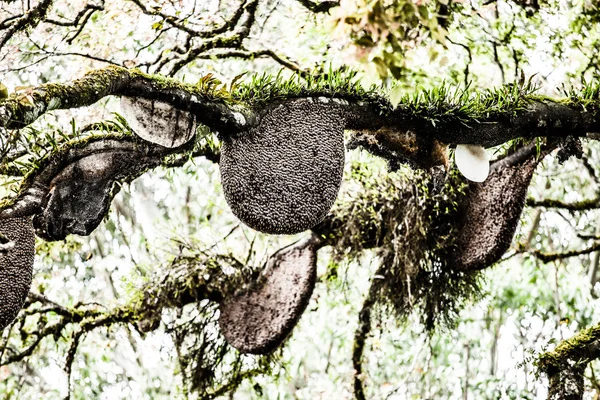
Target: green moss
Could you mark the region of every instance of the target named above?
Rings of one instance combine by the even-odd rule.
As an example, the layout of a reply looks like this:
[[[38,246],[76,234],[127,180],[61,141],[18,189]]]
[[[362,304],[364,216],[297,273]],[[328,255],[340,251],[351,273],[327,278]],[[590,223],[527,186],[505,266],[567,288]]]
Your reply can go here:
[[[589,352],[589,346],[595,342],[600,341],[600,324],[583,330],[573,337],[563,341],[552,351],[541,354],[536,361],[535,364],[539,371],[551,374],[555,373],[563,368],[570,367],[573,362],[584,363],[591,361],[588,357],[593,356],[593,352]]]
[[[259,271],[243,264],[231,255],[202,252],[192,252],[192,248],[184,248],[185,256],[176,257],[164,268],[158,269],[139,290],[135,291],[129,302],[130,307],[140,325],[151,326],[144,331],[157,329],[163,309],[179,309],[185,322],[174,322],[170,328],[177,351],[179,365],[187,390],[197,392],[201,398],[208,399],[235,389],[244,380],[256,375],[268,373],[279,356],[277,352],[270,356],[244,356],[227,344],[222,335],[218,335],[218,303],[223,298],[255,277]]]
[[[204,100],[229,103],[233,102],[230,90],[227,85],[219,80],[211,73],[202,76],[195,85],[182,82],[178,80],[160,75],[145,74],[139,70],[129,70],[132,78],[138,77],[152,82],[156,89],[165,91],[176,90],[181,90]]]
[[[477,271],[467,272],[454,269],[447,261],[453,248],[455,236],[453,219],[457,210],[459,197],[463,195],[465,186],[460,180],[455,170],[451,173],[442,187],[436,187],[427,173],[403,168],[396,172],[380,175],[371,162],[352,166],[350,179],[357,184],[350,189],[346,185],[346,193],[333,209],[335,230],[339,235],[328,238],[334,246],[336,258],[359,257],[364,249],[375,248],[381,265],[375,274],[378,280],[377,302],[392,312],[401,320],[414,311],[419,314],[425,327],[429,330],[441,325],[452,325],[463,305],[480,294],[481,274]]]
[[[239,102],[244,102],[256,106],[263,105],[276,100],[303,97],[321,96],[333,98],[340,98],[349,100],[370,102],[383,108],[390,109],[390,104],[384,97],[379,94],[376,88],[369,90],[364,90],[358,79],[356,71],[341,71],[330,69],[328,73],[316,75],[306,75],[294,74],[288,78],[284,78],[281,70],[277,75],[252,75],[250,80],[234,87],[232,98]]]
[[[445,83],[438,87],[405,95],[400,100],[397,108],[404,113],[429,120],[433,123],[458,121],[466,125],[480,120],[495,119],[503,115],[508,117],[513,116],[516,112],[526,109],[532,102],[541,100],[540,96],[536,94],[538,87],[529,82],[522,85],[510,84],[480,92],[473,91],[468,87],[464,88],[452,87]]]
[[[174,79],[115,66],[111,66],[103,69],[91,71],[82,78],[66,84],[49,84],[14,94],[3,102],[10,112],[24,126],[34,121],[41,113],[58,108],[69,108],[92,104],[98,99],[110,94],[115,82],[125,82],[136,79],[146,81],[161,91],[182,91],[200,99],[227,105],[242,104],[259,107],[270,102],[290,98],[320,96],[367,102],[384,114],[389,114],[393,109],[386,93],[380,88],[373,87],[366,91],[360,84],[356,72],[330,69],[327,73],[315,74],[296,74],[284,79],[282,71],[275,75],[253,75],[246,82],[238,83],[242,76],[238,76],[229,84],[222,83],[212,73],[201,77],[196,84],[184,83]],[[427,90],[420,90],[400,97],[397,108],[401,114],[426,119],[433,123],[457,121],[466,124],[482,120],[513,116],[517,112],[525,109],[533,102],[555,102],[594,112],[600,109],[600,83],[586,83],[581,90],[568,92],[566,99],[553,99],[536,94],[537,87],[528,81],[479,92],[473,91],[470,87],[458,88],[446,84]]]

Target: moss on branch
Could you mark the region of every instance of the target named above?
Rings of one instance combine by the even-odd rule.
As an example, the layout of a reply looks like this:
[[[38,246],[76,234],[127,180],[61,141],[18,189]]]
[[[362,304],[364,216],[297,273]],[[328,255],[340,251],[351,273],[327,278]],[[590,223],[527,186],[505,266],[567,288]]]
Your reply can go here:
[[[565,400],[578,399],[583,398],[584,386],[584,373],[588,363],[600,357],[600,324],[583,330],[573,337],[563,341],[552,351],[541,354],[535,362],[538,371],[547,374],[550,383],[548,394],[549,399]]]
[[[563,367],[566,362],[573,361],[586,363],[600,356],[600,325],[598,325],[582,330],[574,336],[559,343],[553,351],[548,352],[541,354],[536,362],[537,367],[541,372],[550,373],[554,372]]]
[[[479,92],[445,85],[402,97],[394,108],[383,91],[377,88],[363,89],[352,72],[334,71],[319,75],[294,75],[287,80],[280,76],[261,75],[253,77],[244,84],[238,84],[235,80],[227,87],[210,74],[201,78],[196,86],[165,77],[145,74],[139,71],[112,66],[90,72],[80,79],[61,84],[48,84],[15,93],[0,103],[0,126],[10,129],[26,126],[50,110],[89,106],[107,95],[122,95],[163,101],[197,115],[199,122],[223,134],[245,131],[256,123],[256,114],[265,105],[300,97],[312,97],[324,102],[335,99],[331,104],[332,110],[337,113],[340,107],[347,110],[346,129],[377,129],[387,126],[401,132],[412,131],[423,137],[446,143],[466,143],[493,146],[519,137],[554,136],[583,136],[587,133],[600,131],[598,84],[590,83],[578,95],[574,93],[563,99],[552,99],[537,95],[532,85],[507,85],[496,89]]]
[[[65,339],[70,346],[66,358],[66,372],[71,373],[77,351],[87,334],[101,328],[132,324],[143,334],[158,329],[162,312],[167,309],[177,309],[184,315],[181,321],[172,322],[167,333],[173,336],[173,340],[178,349],[179,365],[187,387],[198,392],[201,398],[213,398],[225,391],[233,390],[249,377],[268,372],[276,354],[266,357],[244,356],[229,346],[218,333],[217,318],[217,303],[250,280],[256,278],[257,272],[254,268],[243,265],[229,254],[216,254],[203,251],[192,253],[189,248],[189,255],[172,259],[171,264],[158,269],[135,293],[125,305],[109,309],[96,304],[80,304],[70,307],[60,305],[40,295],[31,293],[23,310],[13,324],[21,334],[9,352],[0,348],[0,366],[22,361],[34,353],[45,339]],[[30,320],[40,321],[30,325]],[[72,329],[74,334],[66,335]]]
[[[600,198],[588,199],[583,200],[575,202],[565,202],[560,200],[554,199],[550,199],[536,200],[532,198],[527,198],[527,205],[531,207],[557,208],[572,211],[586,211],[600,208]]]
[[[544,263],[548,263],[554,261],[572,257],[576,257],[581,255],[590,254],[596,251],[600,250],[600,242],[597,242],[585,248],[577,250],[573,250],[561,252],[544,252],[537,250],[530,250],[529,253],[540,260]]]
[[[239,128],[239,124],[233,114],[234,112],[251,114],[250,112],[240,108],[233,109],[233,105],[227,103],[228,92],[221,90],[212,79],[201,79],[197,85],[187,84],[164,76],[146,74],[141,71],[112,66],[106,68],[90,71],[81,78],[67,83],[52,83],[26,89],[13,94],[0,103],[0,126],[10,129],[21,128],[30,124],[45,113],[53,110],[75,108],[91,105],[108,95],[123,95],[151,99],[159,99],[177,107],[202,115],[202,123],[215,129]]]

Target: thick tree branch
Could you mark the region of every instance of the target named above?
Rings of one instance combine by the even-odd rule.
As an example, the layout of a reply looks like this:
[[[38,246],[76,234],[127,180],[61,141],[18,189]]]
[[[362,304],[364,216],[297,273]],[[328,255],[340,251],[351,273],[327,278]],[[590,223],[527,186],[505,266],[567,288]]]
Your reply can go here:
[[[394,110],[386,98],[379,95],[354,95],[348,91],[340,91],[334,87],[327,89],[302,89],[298,93],[282,94],[276,86],[273,94],[261,93],[261,107],[289,98],[301,96],[319,98],[338,97],[339,101],[329,102],[332,112],[338,113],[340,109],[345,110],[346,128],[374,132],[381,128],[390,128],[392,133],[387,132],[385,136],[378,135],[373,139],[383,141],[382,146],[395,147],[394,141],[404,141],[406,134],[416,134],[418,140],[427,143],[434,139],[446,144],[478,144],[486,147],[497,145],[516,138],[584,136],[590,132],[600,132],[600,118],[592,105],[588,104],[586,109],[575,103],[546,99],[524,98],[518,108],[499,109],[486,115],[472,114],[461,111],[468,106],[473,106],[473,101],[465,100],[465,104],[438,99],[435,108],[414,102],[402,103]],[[246,103],[235,100],[236,93],[223,93],[219,96],[215,96],[205,89],[171,80],[117,67],[108,68],[90,72],[80,79],[64,84],[48,84],[16,93],[0,104],[0,126],[10,129],[26,126],[48,111],[88,106],[108,95],[135,96],[165,101],[180,109],[188,110],[197,115],[201,123],[217,131],[234,133],[249,129],[255,120],[253,98],[248,98]]]
[[[247,121],[252,121],[253,115],[249,110],[225,104],[225,99],[211,98],[209,94],[192,85],[185,85],[172,79],[154,77],[137,71],[118,67],[109,67],[104,69],[92,71],[80,79],[64,84],[48,84],[26,90],[12,95],[4,101],[0,101],[0,126],[9,129],[21,128],[30,124],[46,112],[58,109],[67,109],[88,106],[109,95],[134,96],[165,101],[181,109],[188,110],[202,117],[202,123],[217,131],[230,130],[237,132],[246,127]]]

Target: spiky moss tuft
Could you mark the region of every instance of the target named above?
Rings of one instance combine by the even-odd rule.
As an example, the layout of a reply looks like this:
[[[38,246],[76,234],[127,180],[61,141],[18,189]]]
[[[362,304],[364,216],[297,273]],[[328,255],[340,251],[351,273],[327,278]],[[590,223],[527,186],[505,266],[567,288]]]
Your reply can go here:
[[[327,238],[334,246],[337,257],[358,258],[364,249],[375,247],[380,260],[380,266],[376,272],[378,289],[374,294],[376,303],[392,310],[398,318],[403,319],[417,309],[425,326],[429,331],[439,325],[451,325],[463,305],[480,293],[481,273],[458,270],[448,263],[448,254],[455,245],[454,238],[456,234],[453,222],[459,199],[463,196],[464,187],[455,171],[451,173],[444,184],[436,185],[429,174],[404,168],[392,173],[378,174],[364,163],[353,166],[351,174],[358,187],[352,190],[353,194],[334,208],[329,226],[334,226],[337,233]]]
[[[331,105],[308,98],[286,101],[264,108],[259,125],[246,132],[223,140],[220,163],[221,178],[225,197],[234,214],[244,223],[255,230],[271,234],[294,234],[311,228],[324,218],[336,199],[343,173],[345,154],[343,135],[344,122],[342,116],[331,112]]]
[[[32,280],[32,271],[35,253],[35,238],[31,218],[0,219],[0,233],[2,237],[2,249],[0,249],[0,329],[3,329],[11,323],[21,309],[30,289]]]
[[[305,97],[326,96],[324,97],[368,102],[378,106],[382,109],[391,110],[391,106],[388,100],[380,94],[376,87],[366,90],[362,87],[355,71],[330,70],[325,74],[302,76],[296,73],[288,78],[284,78],[281,71],[276,75],[271,75],[264,73],[260,75],[252,75],[248,81],[237,84],[231,94],[233,100],[240,102],[244,102],[253,106],[263,106],[274,101]]]
[[[138,331],[147,332],[157,329],[161,320],[161,315],[169,309],[175,309],[180,317],[171,322],[168,329],[173,338],[185,389],[190,392],[196,392],[199,398],[211,399],[233,391],[246,379],[262,374],[268,374],[274,362],[279,356],[278,352],[265,356],[244,355],[231,346],[219,332],[219,303],[259,275],[259,270],[243,264],[230,254],[215,254],[209,251],[187,248],[185,252],[190,255],[176,257],[167,267],[158,269],[140,291],[135,291],[135,297],[131,300],[132,308],[138,315]]]
[[[316,248],[312,246],[292,246],[280,250],[269,258],[263,277],[256,284],[245,291],[225,300],[221,306],[221,313],[219,323],[222,332],[228,342],[242,353],[261,354],[268,354],[278,348],[296,325],[307,306],[315,286],[316,278]]]
[[[521,84],[510,84],[479,92],[474,91],[468,86],[463,88],[453,87],[446,83],[433,88],[403,95],[398,102],[397,108],[404,112],[419,118],[430,120],[434,124],[440,122],[458,122],[468,125],[481,120],[492,119],[502,116],[511,117],[517,112],[526,109],[529,104],[534,101],[545,100],[543,96],[535,95],[539,88],[530,80]]]
[[[600,111],[600,82],[597,81],[593,82],[587,82],[584,80],[581,87],[563,91],[567,98],[565,101],[566,104],[579,108],[584,111],[589,112],[596,116]]]

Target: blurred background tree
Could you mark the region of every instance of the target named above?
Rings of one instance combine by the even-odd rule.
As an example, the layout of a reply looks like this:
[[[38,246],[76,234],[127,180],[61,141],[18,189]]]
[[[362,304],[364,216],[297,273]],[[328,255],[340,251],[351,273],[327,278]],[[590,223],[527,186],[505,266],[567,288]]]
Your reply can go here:
[[[314,0],[217,0],[201,1],[145,0],[0,1],[0,79],[11,93],[49,82],[72,80],[93,69],[116,65],[169,76],[194,85],[209,72],[223,82],[231,82],[236,76],[257,74],[325,74],[334,69],[356,69],[364,87],[379,84],[393,96],[446,85],[479,89],[514,83],[533,76],[540,94],[559,98],[570,91],[579,92],[599,77],[600,7],[593,1]],[[289,341],[273,360],[247,356],[221,360],[215,374],[225,376],[233,369],[249,371],[227,385],[215,378],[213,387],[199,389],[190,371],[202,370],[189,355],[219,340],[209,301],[163,311],[159,328],[143,335],[133,325],[114,323],[85,328],[73,322],[60,327],[62,310],[107,309],[127,304],[161,267],[169,267],[182,254],[218,251],[248,265],[261,266],[267,256],[298,237],[262,235],[244,226],[232,215],[223,198],[217,165],[199,156],[175,168],[157,168],[121,188],[104,223],[88,237],[69,236],[63,243],[38,241],[32,293],[16,324],[4,330],[0,350],[0,394],[5,398],[83,399],[178,398],[353,398],[355,380],[352,356],[361,308],[378,265],[376,253],[366,250],[356,257],[341,257],[330,251],[319,253],[318,283],[311,302]],[[361,378],[367,398],[535,399],[547,397],[548,382],[533,363],[539,355],[553,348],[555,344],[600,321],[599,300],[600,258],[598,212],[600,206],[599,147],[595,141],[584,141],[583,158],[560,163],[553,157],[546,158],[533,179],[527,207],[512,247],[501,262],[481,273],[482,287],[476,301],[467,301],[454,322],[428,333],[416,312],[400,319],[380,308],[366,341]],[[49,112],[23,132],[29,153],[42,154],[49,138],[60,144],[64,136],[93,121],[113,118],[119,104],[108,96],[91,107]],[[359,172],[375,180],[387,174],[385,162],[356,149],[348,154],[343,191],[351,194]],[[593,361],[585,371],[585,398],[597,398],[600,392]],[[19,186],[19,175],[7,171],[2,178],[4,195]],[[45,336],[31,334],[50,326]]]

